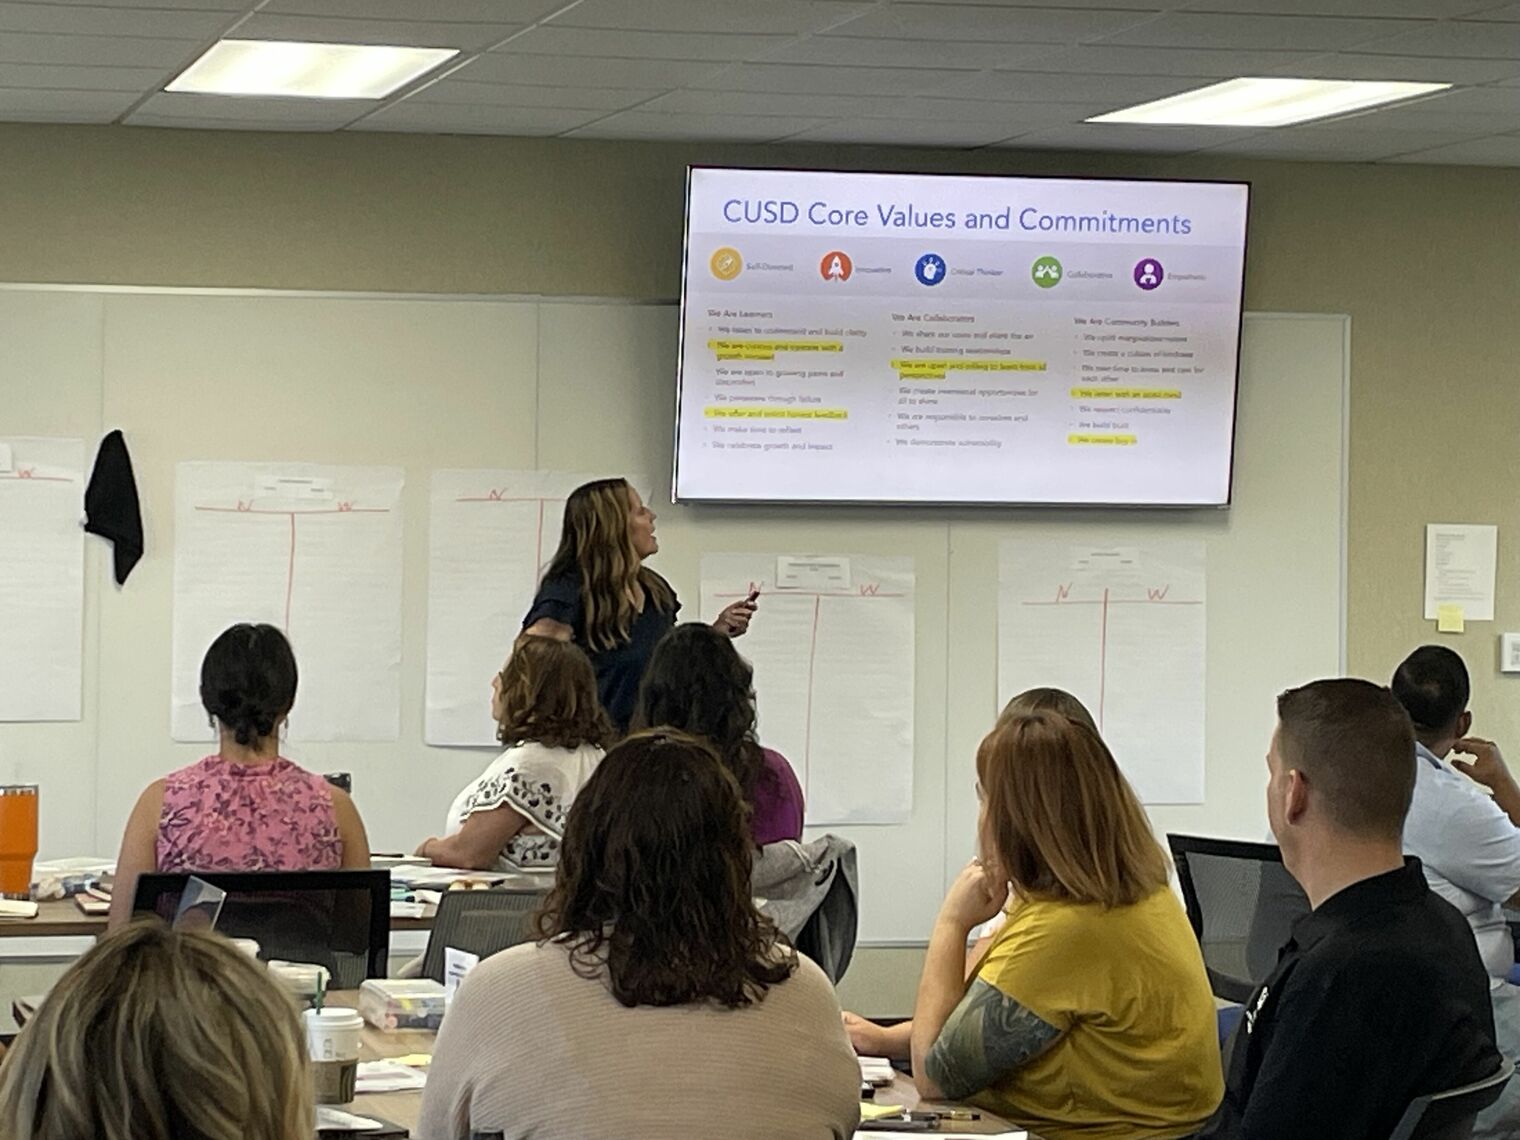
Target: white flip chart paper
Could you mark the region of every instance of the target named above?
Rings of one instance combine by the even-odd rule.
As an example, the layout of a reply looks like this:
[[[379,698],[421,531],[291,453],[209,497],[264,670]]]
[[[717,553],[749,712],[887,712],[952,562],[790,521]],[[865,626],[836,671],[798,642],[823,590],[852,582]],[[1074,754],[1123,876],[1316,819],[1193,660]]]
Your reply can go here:
[[[1493,621],[1496,583],[1497,525],[1428,524],[1426,530],[1425,586],[1424,616],[1428,621],[1439,618],[1437,607],[1444,604],[1460,606],[1465,620]]]
[[[375,741],[399,738],[402,556],[402,469],[301,464],[186,462],[177,467],[171,731],[175,740],[200,741],[213,738],[198,692],[200,663],[209,644],[227,627],[242,621],[280,626],[292,642],[301,675],[289,726],[290,739],[304,741]]]
[[[704,555],[701,567],[701,613],[714,613],[759,587],[759,610],[746,635],[735,644],[754,667],[761,743],[786,756],[804,787],[808,826],[899,823],[908,819],[912,806],[914,682],[914,570],[912,558],[852,556],[835,564],[848,566],[848,586],[777,587],[778,554]]]
[[[81,527],[86,455],[83,440],[14,437],[0,441],[0,455],[6,460],[0,473],[0,721],[67,721],[81,718],[81,702],[84,531]]]
[[[565,499],[578,486],[598,476],[547,471],[455,469],[432,472],[429,535],[428,618],[425,741],[432,745],[483,746],[496,744],[496,726],[490,714],[490,677],[502,668],[536,592],[538,582],[559,541]]]
[[[1000,550],[998,708],[1015,694],[1032,687],[1049,686],[1069,690],[1087,706],[1124,772],[1144,803],[1200,803],[1204,800],[1206,640],[1206,547],[1201,541],[1172,541],[1123,546],[1099,546],[1050,541],[1004,541]]]

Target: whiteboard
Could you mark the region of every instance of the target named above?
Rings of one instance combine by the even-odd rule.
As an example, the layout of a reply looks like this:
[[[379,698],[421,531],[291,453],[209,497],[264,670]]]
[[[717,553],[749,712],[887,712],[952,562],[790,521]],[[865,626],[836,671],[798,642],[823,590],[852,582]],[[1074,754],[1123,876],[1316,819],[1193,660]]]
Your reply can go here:
[[[115,852],[131,804],[147,782],[202,755],[203,746],[172,742],[169,732],[175,465],[181,461],[294,462],[404,467],[401,727],[395,742],[293,742],[288,754],[315,771],[350,770],[374,850],[407,850],[440,827],[452,796],[491,758],[490,750],[431,747],[423,742],[430,473],[448,467],[648,472],[663,546],[656,564],[681,594],[684,618],[698,618],[702,554],[821,551],[913,559],[915,582],[913,808],[904,824],[831,828],[859,845],[864,943],[925,942],[949,876],[971,851],[975,814],[973,752],[996,714],[996,610],[998,543],[1019,536],[1064,540],[1198,539],[1208,544],[1209,596],[1205,803],[1152,810],[1157,827],[1256,838],[1265,830],[1262,759],[1273,720],[1272,697],[1285,686],[1342,668],[1345,415],[1348,320],[1331,316],[1249,316],[1245,325],[1233,509],[1228,511],[1044,512],[1033,510],[669,506],[677,326],[674,305],[21,288],[0,291],[0,382],[7,399],[5,434],[96,436],[110,426],[125,430],[143,498],[147,553],[124,589],[116,590],[95,539],[87,544],[83,721],[0,727],[0,777],[43,784],[43,856]]]

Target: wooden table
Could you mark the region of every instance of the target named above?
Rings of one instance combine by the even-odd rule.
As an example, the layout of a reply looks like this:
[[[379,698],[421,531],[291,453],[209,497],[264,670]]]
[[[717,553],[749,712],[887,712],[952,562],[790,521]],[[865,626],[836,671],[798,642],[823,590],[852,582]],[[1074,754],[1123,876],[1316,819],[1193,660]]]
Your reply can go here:
[[[424,1030],[380,1031],[366,1024],[361,1041],[361,1061],[381,1060],[417,1053],[433,1053],[435,1034]],[[419,1121],[422,1096],[421,1091],[362,1094],[356,1098],[352,1110],[355,1114],[381,1118],[402,1125],[415,1133]],[[898,1073],[892,1087],[879,1089],[875,1099],[880,1104],[901,1104],[908,1109],[947,1109],[958,1106],[944,1102],[921,1102],[911,1080]],[[980,1120],[945,1122],[945,1131],[979,1134],[996,1134],[1016,1127],[1001,1118],[983,1112]],[[351,1008],[357,1004],[357,991],[336,991],[329,995],[329,1004]],[[1032,1132],[1028,1140],[1040,1140]],[[933,1132],[918,1135],[933,1137]]]
[[[55,900],[39,903],[38,917],[31,919],[0,919],[0,938],[89,936],[97,937],[105,932],[107,921],[106,916],[89,916],[81,912],[72,900]],[[433,916],[414,918],[391,918],[391,931],[426,931],[432,928]]]

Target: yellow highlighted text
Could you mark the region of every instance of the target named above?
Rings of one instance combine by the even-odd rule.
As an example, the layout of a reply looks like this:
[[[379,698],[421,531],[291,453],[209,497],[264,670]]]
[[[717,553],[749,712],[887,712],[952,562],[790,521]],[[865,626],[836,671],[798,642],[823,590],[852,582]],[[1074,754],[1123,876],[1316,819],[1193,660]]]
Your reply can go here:
[[[1070,389],[1071,398],[1094,400],[1116,399],[1120,400],[1179,399],[1183,396],[1180,390],[1172,389],[1128,388],[1105,388],[1082,387]]]
[[[704,409],[704,418],[741,419],[788,419],[843,420],[848,419],[848,410],[840,408],[787,407],[757,406],[741,407],[723,406],[709,406]]]
[[[949,372],[1044,372],[1048,366],[1045,361],[1006,359],[960,359],[904,358],[890,361],[891,367],[899,372],[901,380],[915,380],[946,379]]]
[[[710,339],[706,347],[715,352],[717,361],[742,360],[752,360],[756,361],[773,360],[778,352],[838,353],[844,349],[841,340],[780,339]]]
[[[1074,433],[1068,435],[1068,445],[1097,446],[1129,446],[1137,444],[1137,437],[1132,434],[1108,434]]]

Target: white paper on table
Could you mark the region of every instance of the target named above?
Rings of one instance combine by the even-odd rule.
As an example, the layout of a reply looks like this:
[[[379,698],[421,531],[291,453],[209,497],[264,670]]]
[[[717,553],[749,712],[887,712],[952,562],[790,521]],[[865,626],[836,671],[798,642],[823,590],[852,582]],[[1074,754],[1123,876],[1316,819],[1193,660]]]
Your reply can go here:
[[[805,790],[807,825],[901,823],[912,811],[914,700],[914,569],[911,557],[849,556],[850,585],[847,590],[787,589],[774,586],[778,554],[723,554],[703,556],[701,567],[701,612],[714,613],[759,587],[759,610],[737,648],[754,666],[761,743],[786,756]]]
[[[995,1133],[976,1133],[935,1131],[929,1134],[939,1140],[1027,1140],[1029,1133],[1024,1130],[1014,1130]],[[889,1137],[899,1140],[906,1134],[900,1131],[872,1129],[864,1126],[853,1134],[856,1140],[868,1140],[873,1137]]]
[[[186,462],[177,467],[171,732],[175,740],[204,741],[213,738],[198,692],[199,669],[207,647],[224,629],[241,621],[279,626],[291,640],[301,677],[290,719],[290,739],[305,741],[380,741],[399,737],[402,561],[402,469],[263,463]],[[302,487],[327,487],[329,499]]]
[[[1442,604],[1460,604],[1465,620],[1493,620],[1494,615],[1498,527],[1494,525],[1428,524],[1426,528],[1424,618],[1434,621],[1438,616],[1437,607]]]
[[[1089,709],[1119,764],[1144,803],[1202,803],[1204,798],[1206,646],[1206,545],[1199,540],[1151,541],[1125,546],[1097,546],[1058,541],[1004,541],[1000,547],[998,666],[999,709],[1015,694],[1033,687],[1057,687],[1071,692]]]
[[[381,1131],[385,1128],[384,1124],[371,1118],[355,1115],[329,1105],[317,1105],[316,1110],[315,1126],[317,1131],[343,1131],[360,1133]]]
[[[390,1059],[358,1063],[355,1090],[359,1094],[422,1090],[425,1086],[427,1076],[424,1071],[406,1066]]]
[[[535,595],[541,574],[558,546],[565,498],[578,486],[597,476],[546,471],[449,469],[432,472],[429,547],[427,655],[424,740],[432,745],[495,746],[496,725],[490,713],[490,681],[502,668]]]
[[[8,469],[0,473],[0,721],[69,721],[81,718],[84,531],[82,525],[86,454],[83,440],[12,437],[0,442],[9,455]]]

